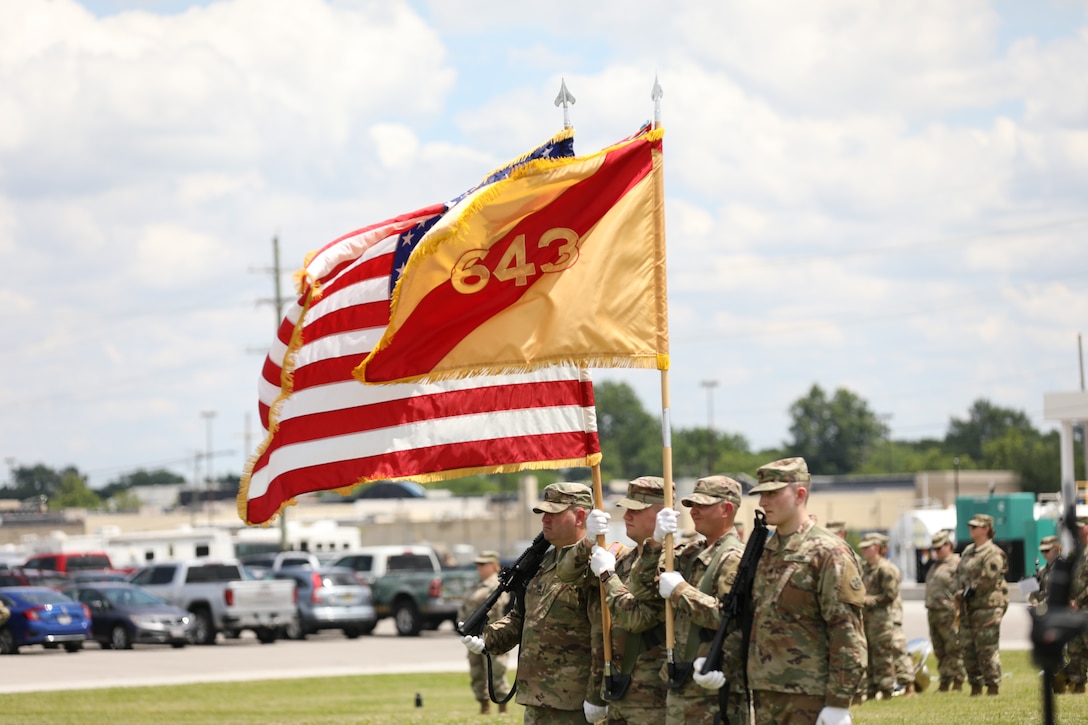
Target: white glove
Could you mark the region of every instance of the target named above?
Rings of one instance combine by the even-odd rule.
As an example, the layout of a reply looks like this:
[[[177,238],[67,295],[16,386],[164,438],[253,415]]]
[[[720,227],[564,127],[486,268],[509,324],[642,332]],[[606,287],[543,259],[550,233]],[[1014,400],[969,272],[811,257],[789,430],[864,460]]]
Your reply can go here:
[[[852,725],[852,720],[849,708],[824,707],[820,712],[815,725]]]
[[[701,671],[705,662],[705,657],[698,657],[693,663],[693,672],[692,676],[695,682],[702,687],[709,690],[717,690],[724,686],[726,679],[723,672],[719,670],[713,670],[704,675]]]
[[[584,715],[587,723],[595,724],[606,718],[608,711],[607,706],[601,706],[593,704],[588,701],[584,701],[583,706]]]
[[[466,635],[461,638],[462,644],[471,652],[475,654],[482,654],[485,649],[485,644],[482,637],[471,635]]]
[[[667,599],[678,584],[684,581],[683,576],[678,572],[664,572],[659,575],[659,591],[662,598]]]
[[[594,574],[599,577],[604,571],[615,570],[616,564],[616,558],[614,554],[608,550],[597,545],[592,548],[590,563],[590,568]]]
[[[587,515],[586,524],[587,533],[592,537],[607,534],[609,529],[609,522],[611,515],[598,509],[594,509]]]
[[[663,508],[656,516],[653,538],[659,543],[663,543],[667,534],[671,533],[675,536],[678,532],[678,519],[679,513],[676,509]]]

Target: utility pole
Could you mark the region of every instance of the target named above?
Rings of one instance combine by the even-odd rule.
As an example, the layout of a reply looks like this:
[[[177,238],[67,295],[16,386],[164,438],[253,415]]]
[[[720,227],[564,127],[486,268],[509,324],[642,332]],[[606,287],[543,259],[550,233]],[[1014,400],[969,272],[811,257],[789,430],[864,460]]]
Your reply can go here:
[[[713,468],[716,461],[716,435],[714,431],[713,416],[713,391],[720,383],[716,380],[704,380],[700,382],[700,386],[706,389],[707,397],[707,414],[708,448],[706,466],[706,475],[713,475]]]
[[[274,308],[274,335],[278,335],[283,316],[284,299],[282,294],[281,281],[280,250],[279,246],[278,235],[274,235],[272,239],[273,263],[272,268],[266,268],[256,271],[263,271],[271,274],[274,282],[274,298],[258,300],[261,303],[271,303]],[[279,513],[280,535],[280,549],[284,551],[288,550],[287,541],[287,509],[286,507]],[[252,453],[247,441],[246,456]]]
[[[212,452],[212,421],[216,415],[216,411],[202,411],[201,415],[205,420],[206,425],[205,484],[205,509],[208,525],[211,526],[211,508],[209,502],[210,491],[213,477]]]

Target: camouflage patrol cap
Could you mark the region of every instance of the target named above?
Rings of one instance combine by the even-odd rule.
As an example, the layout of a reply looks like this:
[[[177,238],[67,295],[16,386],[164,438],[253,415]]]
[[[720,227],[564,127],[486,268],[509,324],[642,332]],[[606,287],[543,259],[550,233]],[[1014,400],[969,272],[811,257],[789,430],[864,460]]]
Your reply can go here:
[[[1082,527],[1088,524],[1088,516],[1078,516],[1076,520],[1077,525]]]
[[[582,483],[568,482],[552,483],[544,489],[542,500],[533,509],[533,513],[559,513],[572,506],[588,509],[593,507],[592,489]]]
[[[1046,536],[1041,539],[1039,550],[1041,552],[1047,552],[1056,548],[1060,549],[1060,544],[1057,536]]]
[[[629,482],[626,497],[617,503],[617,506],[637,511],[645,509],[656,504],[664,504],[664,478],[652,476],[642,476]]]
[[[713,505],[727,500],[736,506],[740,505],[742,487],[740,483],[730,477],[722,475],[715,475],[697,479],[693,493],[680,501],[683,505],[689,507],[695,504],[706,505]]]
[[[811,479],[805,460],[800,457],[792,457],[777,460],[762,466],[756,472],[758,484],[750,490],[748,494],[756,494],[778,490],[792,483],[807,482]]]
[[[485,550],[480,552],[474,559],[474,563],[478,565],[493,563],[499,563],[500,559],[498,552],[489,550]]]
[[[841,520],[828,521],[825,529],[832,533],[843,533],[846,529],[846,522]]]
[[[994,520],[992,516],[980,513],[972,515],[972,517],[968,522],[968,527],[988,527],[992,529],[994,525]]]
[[[879,546],[879,541],[873,538],[871,534],[866,534],[859,543],[859,548],[863,549],[868,547],[875,546]]]
[[[939,549],[950,542],[950,537],[948,531],[943,530],[936,533],[932,538],[930,548],[933,549]]]

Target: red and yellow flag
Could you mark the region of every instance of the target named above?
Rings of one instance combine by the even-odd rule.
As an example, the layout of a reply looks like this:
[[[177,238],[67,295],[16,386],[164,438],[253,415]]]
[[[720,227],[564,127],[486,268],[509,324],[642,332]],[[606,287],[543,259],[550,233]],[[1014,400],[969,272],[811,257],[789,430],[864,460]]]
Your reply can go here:
[[[429,231],[409,259],[392,295],[390,323],[383,337],[354,372],[365,383],[423,381],[520,371],[558,364],[572,364],[584,367],[635,367],[668,369],[666,269],[662,167],[662,129],[650,130],[591,156],[535,160],[462,201]]]

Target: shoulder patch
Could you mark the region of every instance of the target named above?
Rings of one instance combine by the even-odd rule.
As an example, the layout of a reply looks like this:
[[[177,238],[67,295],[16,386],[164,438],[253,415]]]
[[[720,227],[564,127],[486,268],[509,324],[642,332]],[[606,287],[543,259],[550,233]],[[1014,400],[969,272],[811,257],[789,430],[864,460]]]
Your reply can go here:
[[[855,590],[860,590],[864,587],[862,580],[860,576],[853,576],[850,581],[850,587]]]

